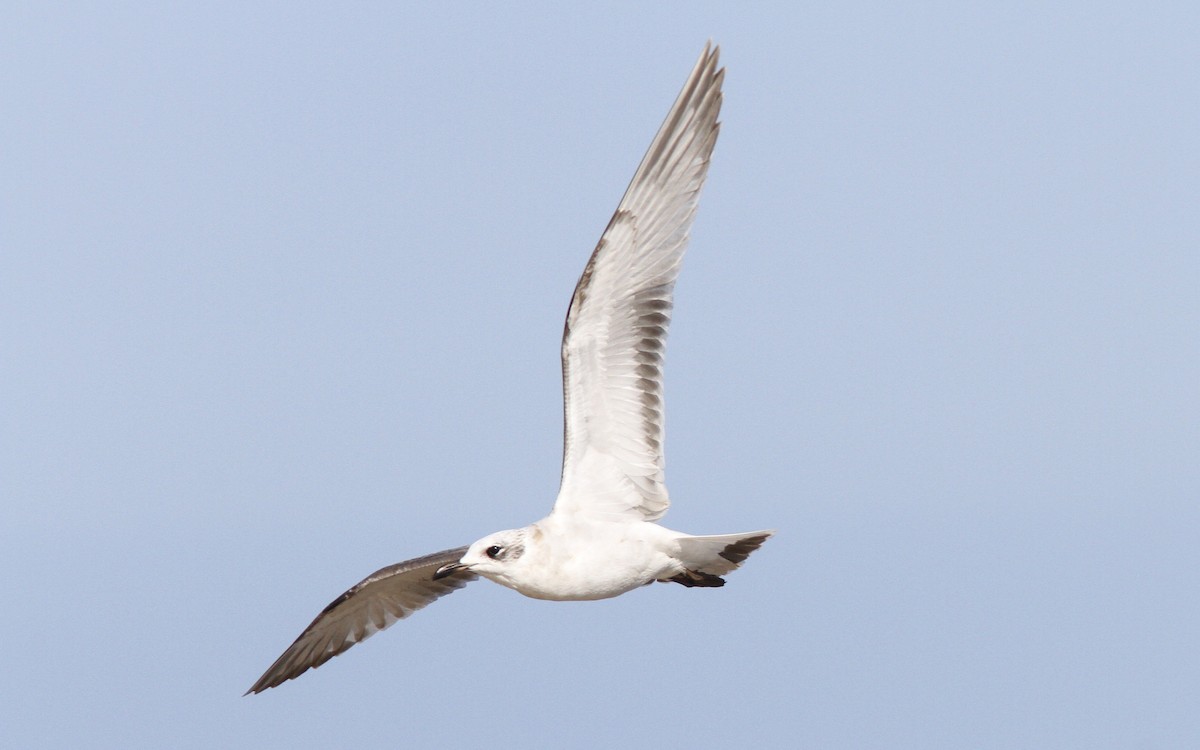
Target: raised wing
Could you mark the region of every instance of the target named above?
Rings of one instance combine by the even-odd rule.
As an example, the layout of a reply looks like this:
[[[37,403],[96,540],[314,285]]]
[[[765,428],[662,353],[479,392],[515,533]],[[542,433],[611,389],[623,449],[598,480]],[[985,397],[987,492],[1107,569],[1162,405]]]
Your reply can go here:
[[[315,668],[359,642],[429,604],[440,597],[462,587],[478,577],[464,569],[435,581],[432,576],[438,568],[459,560],[468,548],[461,547],[410,560],[378,570],[345,592],[326,607],[295,641],[270,667],[246,693],[258,693],[294,678],[311,668]]]
[[[577,284],[566,319],[562,349],[565,413],[563,471],[554,513],[579,513],[598,518],[635,518],[655,521],[665,513],[670,501],[664,484],[662,372],[664,349],[674,286],[718,131],[724,69],[717,69],[719,49],[706,47],[648,150]]]

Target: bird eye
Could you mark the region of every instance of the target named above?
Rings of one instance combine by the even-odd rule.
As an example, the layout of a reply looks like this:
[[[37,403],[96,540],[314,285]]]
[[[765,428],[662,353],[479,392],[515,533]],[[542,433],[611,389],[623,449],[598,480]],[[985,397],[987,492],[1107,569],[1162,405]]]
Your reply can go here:
[[[491,546],[485,551],[487,556],[492,559],[498,559],[502,549],[500,546],[494,545]]]

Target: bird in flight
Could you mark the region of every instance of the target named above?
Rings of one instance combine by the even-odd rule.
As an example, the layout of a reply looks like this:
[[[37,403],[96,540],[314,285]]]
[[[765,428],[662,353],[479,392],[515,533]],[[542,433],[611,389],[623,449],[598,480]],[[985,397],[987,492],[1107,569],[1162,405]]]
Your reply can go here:
[[[482,576],[532,598],[551,600],[593,600],[613,597],[653,582],[673,582],[689,587],[716,587],[774,532],[766,531],[696,537],[657,525],[670,503],[664,482],[662,368],[673,290],[718,132],[724,70],[718,67],[719,49],[708,43],[704,50],[645,155],[575,287],[566,318],[561,352],[564,388],[564,453],[559,494],[549,516],[526,527],[493,533],[471,544],[398,563],[371,574],[328,605],[246,693],[258,693],[299,676],[437,599]]]

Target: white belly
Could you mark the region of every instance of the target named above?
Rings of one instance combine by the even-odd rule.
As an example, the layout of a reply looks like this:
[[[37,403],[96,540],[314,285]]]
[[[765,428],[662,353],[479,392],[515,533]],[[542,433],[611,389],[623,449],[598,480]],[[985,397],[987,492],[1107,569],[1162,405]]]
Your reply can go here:
[[[573,528],[556,534],[547,529],[535,551],[531,550],[504,580],[492,579],[529,597],[550,600],[594,600],[614,597],[664,577],[669,577],[681,571],[679,563],[664,548],[668,531],[652,523],[606,525],[596,528]]]

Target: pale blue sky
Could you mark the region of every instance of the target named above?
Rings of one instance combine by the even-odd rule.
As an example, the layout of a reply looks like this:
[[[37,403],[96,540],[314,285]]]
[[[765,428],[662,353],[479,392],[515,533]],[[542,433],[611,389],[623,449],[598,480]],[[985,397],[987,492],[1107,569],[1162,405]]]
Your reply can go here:
[[[448,4],[124,4],[6,7],[0,14],[0,598],[0,724],[8,746],[116,748],[539,747],[1110,748],[1200,746],[1200,13],[1193,4],[975,4]],[[600,603],[545,604],[480,581],[317,670],[261,696],[240,695],[329,600],[374,568],[538,519],[553,503],[560,451],[559,333],[572,285],[662,117],[708,37],[720,42],[728,69],[722,131],[679,288],[667,370],[669,526],[700,534],[775,527],[779,533],[718,591],[659,585]]]

